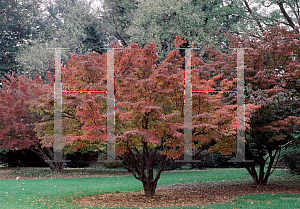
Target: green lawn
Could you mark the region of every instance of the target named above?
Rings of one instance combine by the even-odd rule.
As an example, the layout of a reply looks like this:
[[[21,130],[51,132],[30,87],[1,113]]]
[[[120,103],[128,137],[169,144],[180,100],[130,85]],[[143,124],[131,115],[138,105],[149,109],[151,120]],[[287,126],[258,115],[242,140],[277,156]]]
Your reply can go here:
[[[127,176],[123,177],[110,177],[88,178],[64,179],[47,179],[25,180],[0,180],[0,208],[82,208],[72,204],[71,200],[87,195],[91,195],[110,192],[126,192],[142,190],[142,184],[132,176]],[[227,180],[251,180],[245,169],[210,169],[208,170],[171,173],[163,173],[160,180],[158,182],[158,186],[186,182],[207,182]],[[259,195],[251,195],[239,197],[231,203],[217,205],[205,206],[205,208],[292,208],[300,208],[300,195],[269,194]],[[285,174],[280,170],[274,172],[273,178],[279,178],[281,176],[293,178],[290,174]],[[197,207],[184,207],[187,208],[201,208],[202,206]],[[272,204],[268,203],[269,200]]]

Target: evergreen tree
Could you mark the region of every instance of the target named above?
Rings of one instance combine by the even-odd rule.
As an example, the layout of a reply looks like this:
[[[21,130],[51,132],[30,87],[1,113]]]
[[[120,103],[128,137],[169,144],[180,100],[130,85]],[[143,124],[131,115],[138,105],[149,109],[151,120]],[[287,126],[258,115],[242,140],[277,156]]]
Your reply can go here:
[[[95,42],[90,42],[93,35],[93,39],[100,39],[97,42],[97,47],[102,48],[102,33],[99,29],[100,22],[99,19],[91,6],[92,2],[88,2],[77,0],[65,0],[61,1],[53,0],[44,4],[44,8],[38,12],[38,36],[29,43],[23,47],[16,59],[21,63],[24,70],[24,74],[28,77],[33,78],[37,74],[41,75],[44,81],[46,78],[46,72],[49,71],[53,72],[53,64],[54,51],[48,49],[57,47],[68,48],[62,51],[62,61],[65,65],[70,56],[69,53],[78,54],[85,54],[92,50],[91,47]]]
[[[30,5],[26,5],[21,3],[17,0],[7,0],[3,1],[0,1],[0,32],[1,30],[0,37],[0,59],[1,63],[0,68],[0,76],[4,76],[4,74],[10,71],[18,72],[19,67],[18,63],[15,58],[16,55],[19,49],[21,44],[28,40],[32,34],[31,33],[31,29],[26,23],[26,19],[30,9]],[[31,5],[32,8],[36,5]]]
[[[92,52],[94,51],[101,54],[104,52],[106,52],[106,50],[102,49],[105,46],[104,33],[98,29],[97,30],[97,25],[95,22],[88,25],[84,28],[84,34],[82,38],[83,48],[84,51],[88,52]]]
[[[255,1],[243,0],[244,7],[248,14],[248,16],[254,20],[256,24],[249,26],[253,28],[258,28],[260,32],[266,31],[269,26],[274,26],[274,23],[279,23],[283,26],[296,30],[299,34],[299,25],[300,3],[296,0],[290,0],[286,1],[278,0],[265,0]]]
[[[134,17],[131,25],[127,30],[127,32],[130,36],[130,41],[143,46],[150,41],[155,41],[158,45],[158,49],[161,60],[167,55],[168,51],[173,50],[173,41],[176,35],[184,36],[189,43],[190,48],[194,42],[194,47],[202,47],[202,44],[209,45],[214,45],[226,52],[230,42],[224,38],[224,33],[232,33],[238,36],[246,30],[245,19],[247,14],[245,12],[240,1],[235,2],[215,0],[207,0],[203,1],[197,0],[180,1],[168,0],[145,0],[140,3],[137,10],[134,14]]]
[[[121,43],[125,47],[129,45],[130,36],[129,35],[127,31],[127,30],[132,23],[134,14],[137,10],[138,6],[138,0],[125,0],[121,1],[117,0],[104,0],[103,8],[104,10],[102,18],[103,18],[103,24],[102,28],[106,31],[108,35],[112,37]]]

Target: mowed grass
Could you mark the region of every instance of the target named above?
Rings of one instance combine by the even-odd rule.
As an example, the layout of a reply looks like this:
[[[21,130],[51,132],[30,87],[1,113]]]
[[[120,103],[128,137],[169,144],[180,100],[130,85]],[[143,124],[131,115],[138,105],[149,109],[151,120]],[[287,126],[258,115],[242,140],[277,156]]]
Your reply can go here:
[[[128,192],[142,190],[142,184],[132,176],[126,176],[122,177],[109,177],[87,178],[59,179],[46,179],[24,180],[0,180],[0,208],[82,208],[71,203],[72,200],[85,196],[93,195],[101,193]],[[158,182],[158,186],[187,182],[211,182],[233,180],[239,180],[243,181],[250,180],[250,176],[245,169],[210,169],[208,170],[194,171],[167,173],[163,173],[160,180]],[[300,208],[300,195],[269,194],[251,195],[239,197],[231,203],[206,206],[203,208],[291,208]],[[287,177],[292,178],[290,175],[286,174],[279,170],[274,172],[273,178]],[[202,206],[196,207],[183,207],[186,208],[201,208]]]

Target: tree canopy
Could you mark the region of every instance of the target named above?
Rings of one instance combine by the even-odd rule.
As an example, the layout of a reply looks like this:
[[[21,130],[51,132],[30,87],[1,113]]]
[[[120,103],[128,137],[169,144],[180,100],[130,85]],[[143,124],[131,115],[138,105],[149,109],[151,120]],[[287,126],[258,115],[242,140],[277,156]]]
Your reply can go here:
[[[100,52],[99,48],[103,48],[107,42],[105,33],[100,26],[102,24],[101,20],[97,17],[96,12],[92,8],[92,1],[89,2],[77,0],[66,0],[62,1],[53,1],[45,2],[35,10],[38,23],[37,36],[31,38],[27,44],[22,45],[21,49],[16,58],[21,64],[24,70],[24,75],[28,76],[32,78],[37,74],[41,75],[45,81],[47,77],[46,71],[53,71],[52,61],[54,54],[54,51],[48,48],[62,47],[67,49],[62,51],[62,60],[65,64],[69,58],[69,52],[76,54],[85,54],[93,51],[94,50]]]
[[[265,184],[270,176],[272,167],[276,162],[274,161],[280,151],[281,145],[297,138],[293,136],[298,134],[299,126],[299,72],[299,52],[298,48],[299,40],[299,33],[294,30],[289,30],[277,25],[262,33],[263,37],[260,39],[253,37],[243,38],[229,35],[228,38],[230,39],[232,48],[247,48],[245,54],[245,105],[250,104],[262,106],[251,116],[250,125],[251,129],[247,130],[246,144],[247,154],[250,159],[257,159],[254,152],[258,152],[260,170],[258,175],[255,169],[256,160],[252,163],[246,163],[245,166],[257,184]],[[220,74],[227,75],[229,79],[236,76],[234,74],[226,73],[226,69],[234,69],[236,65],[237,54],[234,50],[228,55],[223,54],[215,49],[207,49],[210,62],[205,63],[202,67],[202,71],[207,70],[216,74]],[[228,93],[225,104],[232,103],[232,97]],[[270,157],[270,163],[266,166],[266,160]],[[268,153],[268,157],[264,155]]]
[[[0,59],[1,63],[0,70],[0,77],[7,73],[11,71],[18,73],[20,72],[20,68],[19,64],[16,60],[16,56],[19,50],[21,44],[22,44],[30,39],[34,33],[27,21],[30,15],[32,10],[36,5],[32,2],[24,2],[16,0],[9,0],[5,1],[0,1],[0,8],[1,9],[0,16],[0,32],[1,30],[0,39]]]

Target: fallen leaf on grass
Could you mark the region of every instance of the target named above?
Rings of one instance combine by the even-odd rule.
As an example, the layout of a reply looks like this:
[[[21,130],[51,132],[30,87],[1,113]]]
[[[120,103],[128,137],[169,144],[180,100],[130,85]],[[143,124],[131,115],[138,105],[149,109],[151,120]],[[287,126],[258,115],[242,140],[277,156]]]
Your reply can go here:
[[[149,198],[145,196],[143,191],[126,193],[101,194],[93,196],[89,196],[72,201],[77,205],[85,207],[90,207],[94,206],[103,207],[120,207],[137,208],[144,207],[142,208],[169,207],[173,207],[177,206],[181,207],[188,206],[194,206],[205,205],[218,203],[220,204],[229,202],[237,196],[252,194],[273,193],[300,193],[299,189],[300,181],[297,185],[288,183],[284,184],[274,182],[263,186],[255,185],[251,182],[228,181],[226,182],[196,183],[180,183],[159,187],[157,188],[156,193],[153,197]],[[249,203],[254,204],[254,201]],[[233,206],[236,203],[232,203]]]

